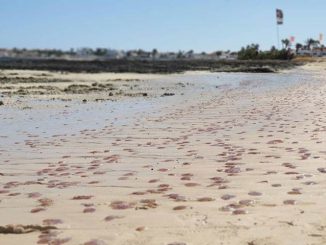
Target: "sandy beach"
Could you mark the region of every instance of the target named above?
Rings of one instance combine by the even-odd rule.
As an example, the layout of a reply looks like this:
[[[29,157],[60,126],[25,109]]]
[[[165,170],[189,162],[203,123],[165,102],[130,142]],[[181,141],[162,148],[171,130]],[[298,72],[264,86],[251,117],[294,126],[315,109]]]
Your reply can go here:
[[[0,245],[30,244],[73,245],[222,245],[234,244],[255,245],[326,244],[326,142],[326,63],[314,63],[273,74],[262,74],[193,72],[165,75],[104,73],[100,74],[81,74],[38,71],[0,70],[0,75],[11,82],[1,84],[0,91],[4,105],[0,106],[0,223]],[[74,84],[80,86],[75,90]]]

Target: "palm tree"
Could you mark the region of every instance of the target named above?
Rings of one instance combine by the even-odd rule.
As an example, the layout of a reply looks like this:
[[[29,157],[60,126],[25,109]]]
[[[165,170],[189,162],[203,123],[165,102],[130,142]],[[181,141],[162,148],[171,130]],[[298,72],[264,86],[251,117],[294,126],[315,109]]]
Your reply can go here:
[[[300,43],[297,43],[296,46],[296,52],[299,52],[297,51],[303,47],[304,46]]]
[[[312,46],[313,47],[314,47],[318,45],[319,43],[319,41],[317,40],[311,39],[313,38],[308,38],[306,41],[307,46],[310,51]]]
[[[223,52],[221,51],[216,51],[215,54],[216,52],[216,56],[221,56]]]
[[[179,59],[183,58],[183,53],[180,49],[180,51],[178,51],[177,56],[178,60]]]
[[[158,50],[157,49],[153,49],[152,52],[152,58],[155,59],[158,53]]]
[[[193,50],[189,50],[186,54],[188,58],[192,58],[194,53],[194,51]]]
[[[284,39],[281,41],[284,46],[285,50],[286,49],[288,48],[290,44],[290,40],[288,39]]]

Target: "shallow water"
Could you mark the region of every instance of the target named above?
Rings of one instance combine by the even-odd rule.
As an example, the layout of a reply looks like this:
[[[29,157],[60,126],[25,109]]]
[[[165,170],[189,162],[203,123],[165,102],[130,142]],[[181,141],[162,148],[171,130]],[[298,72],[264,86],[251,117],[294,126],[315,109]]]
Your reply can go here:
[[[78,101],[71,101],[67,102],[58,100],[39,100],[24,98],[19,99],[23,101],[28,101],[31,109],[12,108],[4,106],[0,107],[0,115],[2,119],[0,122],[0,148],[8,148],[18,142],[22,142],[29,139],[38,139],[47,138],[57,135],[74,135],[83,130],[90,130],[102,128],[111,123],[116,126],[131,123],[134,118],[155,112],[167,105],[179,104],[188,99],[193,99],[197,97],[204,96],[215,95],[222,92],[226,89],[235,89],[239,86],[245,86],[253,91],[275,89],[304,81],[311,80],[311,75],[299,70],[293,70],[285,73],[268,74],[228,73],[204,73],[204,72],[169,75],[165,78],[158,81],[163,83],[168,80],[189,85],[176,90],[174,96],[147,98],[130,98],[119,101],[111,101],[82,103]]]

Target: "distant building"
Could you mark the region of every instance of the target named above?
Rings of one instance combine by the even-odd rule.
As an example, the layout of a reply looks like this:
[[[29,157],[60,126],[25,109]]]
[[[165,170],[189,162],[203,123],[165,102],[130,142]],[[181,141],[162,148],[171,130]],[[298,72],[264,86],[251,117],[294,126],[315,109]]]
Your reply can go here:
[[[109,60],[116,59],[121,59],[125,57],[126,55],[124,51],[115,50],[111,49],[108,49],[106,53],[107,54],[103,56],[103,59]]]
[[[164,53],[160,53],[158,57],[160,57],[157,59],[162,60],[173,60],[177,59],[177,53],[171,52],[168,52]]]
[[[313,48],[312,50],[304,49],[299,49],[296,53],[298,54],[296,55],[306,56],[310,56],[321,57],[326,56],[326,48],[320,47],[322,48]]]
[[[238,56],[237,52],[222,52],[222,53],[219,57],[220,59],[231,60],[235,60],[239,57]]]
[[[0,58],[6,58],[10,56],[9,51],[6,49],[0,49]]]
[[[147,60],[152,59],[152,52],[148,52],[143,50],[130,50],[125,53],[125,57],[130,60]]]
[[[76,50],[76,55],[74,56],[78,59],[92,59],[94,58],[93,51],[91,48],[80,48]]]

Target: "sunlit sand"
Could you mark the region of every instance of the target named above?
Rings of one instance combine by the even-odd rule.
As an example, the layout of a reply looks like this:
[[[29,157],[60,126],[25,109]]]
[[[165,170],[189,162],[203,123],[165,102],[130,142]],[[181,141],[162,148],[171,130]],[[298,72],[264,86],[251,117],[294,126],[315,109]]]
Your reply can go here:
[[[276,244],[326,244],[325,182],[326,142],[326,95],[325,64],[319,63],[276,74],[232,74],[200,72],[173,75],[99,74],[49,74],[56,78],[77,80],[81,83],[104,82],[109,79],[122,79],[115,82],[121,87],[127,79],[139,79],[131,83],[139,85],[139,91],[146,91],[149,96],[113,96],[113,100],[95,101],[99,94],[70,95],[68,102],[64,93],[54,96],[56,100],[51,100],[51,95],[36,95],[7,98],[5,106],[0,107],[1,122],[0,147],[1,168],[0,173],[0,232],[10,234],[0,234],[0,244],[10,245],[25,244],[76,244],[93,245],[116,244],[186,245],[203,244],[247,244],[251,245]],[[35,72],[13,71],[20,76],[34,76]],[[174,93],[169,96],[161,96],[165,93]]]

